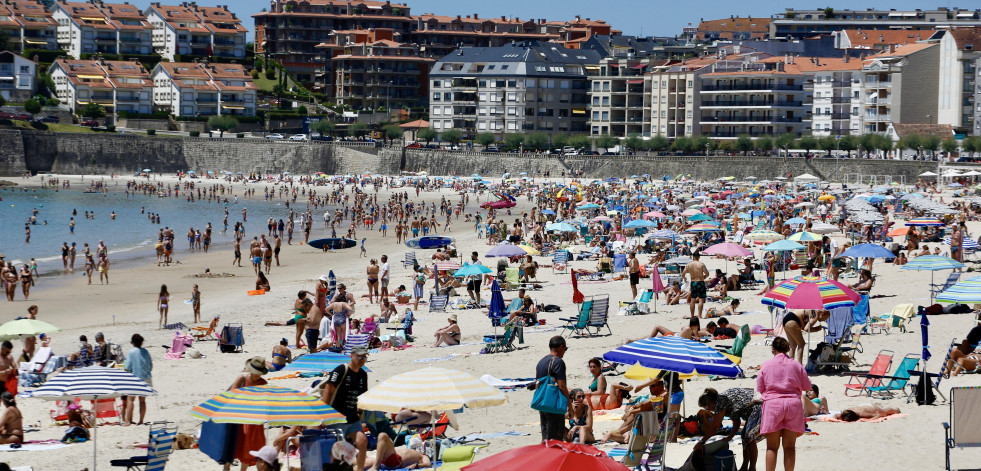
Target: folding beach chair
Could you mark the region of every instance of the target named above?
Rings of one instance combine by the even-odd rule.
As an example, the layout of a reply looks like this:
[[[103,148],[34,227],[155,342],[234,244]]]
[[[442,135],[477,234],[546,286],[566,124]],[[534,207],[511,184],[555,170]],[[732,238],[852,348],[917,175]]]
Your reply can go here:
[[[653,299],[653,290],[644,290],[632,301],[620,301],[619,305],[622,314],[627,315],[646,314],[651,313],[648,304]]]
[[[945,465],[947,470],[951,470],[950,459],[950,452],[952,448],[981,447],[981,421],[977,420],[981,412],[981,387],[956,387],[950,389],[950,421],[942,423],[945,433]]]
[[[103,424],[108,423],[110,418],[115,418],[117,423],[122,416],[121,411],[121,404],[117,407],[116,399],[101,399],[92,401],[93,413],[97,421],[103,419],[98,423]]]
[[[93,365],[92,352],[91,354],[88,348],[80,348],[76,360],[67,360],[67,369],[80,368]],[[35,356],[36,357],[41,353],[40,349]],[[48,356],[50,356],[50,348],[48,348]]]
[[[627,259],[626,254],[614,254],[613,259],[613,273],[619,273],[626,272],[627,263]]]
[[[809,357],[809,364],[811,372],[839,372],[847,369],[855,359],[851,352],[856,350],[851,346],[851,326],[853,322],[851,307],[844,308],[832,309],[826,326],[823,349],[820,345],[811,351]]]
[[[587,327],[596,329],[595,334],[599,334],[602,328],[605,327],[608,329],[609,335],[612,335],[612,331],[608,323],[609,299],[609,295],[593,296],[592,303],[587,320]]]
[[[405,257],[403,263],[404,268],[408,267],[412,267],[416,266],[417,262],[417,258],[415,252],[406,252]]]
[[[622,460],[622,464],[630,468],[650,471],[652,464],[662,462],[665,445],[665,431],[661,429],[655,411],[637,413],[634,419],[630,438],[627,444],[626,453]],[[658,469],[659,465],[653,468]]]
[[[110,465],[114,467],[125,467],[127,471],[133,470],[152,471],[163,471],[172,451],[177,433],[177,425],[171,422],[157,422],[150,425],[148,448],[146,456],[139,456],[126,459],[111,460]]]
[[[568,266],[569,256],[569,252],[564,250],[558,250],[554,252],[552,262],[552,269],[553,273],[566,273]]]
[[[714,346],[718,351],[731,360],[734,364],[739,365],[741,361],[742,354],[745,347],[751,340],[751,332],[748,324],[743,324],[740,328],[738,336],[734,340],[734,342],[732,346],[718,345]]]
[[[911,318],[915,317],[916,312],[913,303],[903,303],[895,305],[890,314],[881,317],[873,321],[870,321],[869,328],[870,332],[874,332],[876,328],[881,332],[891,333],[893,329],[899,329],[900,332],[907,332],[906,324]]]
[[[404,317],[402,322],[399,326],[395,327],[389,327],[386,329],[396,331],[396,334],[401,331],[405,336],[412,335],[412,326],[414,322],[414,312],[410,309],[405,309],[404,313]]]
[[[47,376],[55,371],[56,366],[52,356],[52,349],[49,347],[42,347],[37,349],[30,361],[19,364],[18,379],[18,385],[22,387],[31,387],[41,385],[47,380]],[[86,357],[88,352],[85,352]],[[91,363],[89,358],[89,365]]]
[[[845,373],[850,377],[848,382],[844,385],[845,390],[846,397],[850,391],[857,391],[861,394],[870,395],[869,387],[882,387],[882,378],[886,375],[890,368],[894,355],[894,351],[882,349],[877,355],[875,360],[868,371],[858,371]]]
[[[570,318],[560,318],[559,320],[567,323],[562,327],[566,331],[580,335],[586,331],[592,305],[592,299],[585,300],[580,306],[578,317]]]
[[[911,373],[915,373],[921,356],[914,354],[907,354],[896,368],[891,376],[883,376],[881,379],[889,381],[877,386],[871,386],[866,388],[869,394],[883,394],[892,396],[896,390],[906,396],[906,388],[911,377]]]
[[[200,327],[202,326],[191,327],[191,333],[195,340],[201,341],[206,340],[218,340],[218,336],[214,333],[220,320],[220,316],[215,316],[212,320],[208,327]]]
[[[358,347],[370,348],[369,345],[371,338],[371,334],[348,334],[345,340],[343,350],[343,355],[350,355],[352,349]]]
[[[244,337],[242,324],[238,323],[229,323],[224,326],[219,337],[218,350],[224,353],[239,352],[243,351],[244,341]]]
[[[520,270],[516,267],[508,267],[505,271],[505,279],[504,285],[501,289],[512,290],[516,290],[522,286],[520,279]]]
[[[431,295],[429,302],[429,312],[445,312],[448,302],[448,295]]]
[[[927,380],[926,384],[933,388],[937,396],[947,402],[947,399],[938,387],[945,376],[949,377],[950,373],[947,369],[947,365],[950,360],[952,349],[960,343],[954,338],[948,346],[946,356],[940,365],[940,369],[938,373],[923,372],[926,366],[926,362],[921,363],[921,370],[911,374],[911,379],[917,380],[919,384],[923,384],[924,375]],[[925,394],[916,390],[916,388],[911,388],[907,397],[907,403],[916,401],[918,397]]]
[[[948,277],[943,285],[932,285],[931,288],[932,297],[936,298],[935,297],[948,289],[958,282],[961,274],[960,272],[953,272],[948,275]]]
[[[514,350],[514,345],[513,344],[517,329],[513,322],[505,324],[505,329],[503,335],[495,335],[485,336],[483,340],[485,344],[483,351],[485,353],[496,353]]]

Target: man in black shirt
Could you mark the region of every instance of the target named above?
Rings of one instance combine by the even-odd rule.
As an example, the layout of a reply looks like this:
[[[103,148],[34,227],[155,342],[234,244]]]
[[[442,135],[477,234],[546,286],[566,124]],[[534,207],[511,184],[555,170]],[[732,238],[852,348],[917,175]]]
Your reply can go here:
[[[978,324],[970,330],[966,338],[970,346],[975,347],[981,342],[981,315],[979,315]]]
[[[553,336],[549,342],[550,354],[542,358],[537,365],[535,378],[542,378],[548,376],[554,378],[559,389],[566,398],[570,408],[572,403],[569,399],[569,391],[566,384],[566,366],[562,358],[567,350],[565,339],[561,336]],[[564,440],[566,431],[564,414],[552,414],[539,411],[540,416],[542,439]]]
[[[347,423],[338,426],[348,442],[353,444],[358,448],[357,462],[354,470],[359,471],[364,470],[365,456],[367,449],[367,438],[363,431],[358,404],[358,397],[368,390],[368,379],[367,372],[362,369],[367,359],[368,350],[363,347],[354,347],[351,352],[351,361],[347,364],[341,365],[334,369],[323,383],[321,397],[323,401],[345,416]]]

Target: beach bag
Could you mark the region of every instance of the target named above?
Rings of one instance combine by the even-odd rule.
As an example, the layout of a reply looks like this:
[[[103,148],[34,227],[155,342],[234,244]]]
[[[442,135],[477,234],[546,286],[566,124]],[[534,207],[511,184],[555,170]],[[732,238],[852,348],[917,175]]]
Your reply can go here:
[[[931,405],[935,403],[936,397],[929,380],[928,379],[925,383],[920,375],[920,380],[913,385],[913,394],[918,405]]]
[[[62,443],[73,443],[84,442],[88,440],[89,438],[88,432],[83,427],[73,426],[68,428],[65,434],[61,440]]]
[[[547,376],[538,379],[538,383],[534,393],[531,405],[532,408],[541,412],[551,414],[565,414],[568,408],[568,401],[559,388],[554,378],[550,374],[552,364],[555,358],[553,357],[549,364],[547,371],[550,373]]]

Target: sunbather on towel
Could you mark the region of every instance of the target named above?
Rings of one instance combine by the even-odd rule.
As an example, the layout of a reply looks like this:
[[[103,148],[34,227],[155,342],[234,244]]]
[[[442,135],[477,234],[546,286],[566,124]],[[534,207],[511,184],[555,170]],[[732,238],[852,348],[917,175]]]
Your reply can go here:
[[[598,410],[609,410],[618,408],[622,406],[624,400],[630,399],[630,393],[631,387],[625,383],[610,383],[610,394],[591,394],[587,395],[587,401],[591,409]]]
[[[365,462],[365,469],[407,469],[426,468],[431,465],[430,459],[425,455],[415,450],[407,448],[400,452],[397,451],[390,437],[384,433],[380,433],[378,439],[376,455],[374,458],[368,457]]]
[[[966,338],[958,345],[951,349],[950,356],[945,369],[955,376],[963,372],[968,373],[980,372],[981,366],[981,354],[975,352]]]
[[[900,408],[884,408],[878,405],[872,404],[864,406],[851,407],[833,415],[833,418],[847,422],[854,422],[860,419],[875,419],[901,413]]]

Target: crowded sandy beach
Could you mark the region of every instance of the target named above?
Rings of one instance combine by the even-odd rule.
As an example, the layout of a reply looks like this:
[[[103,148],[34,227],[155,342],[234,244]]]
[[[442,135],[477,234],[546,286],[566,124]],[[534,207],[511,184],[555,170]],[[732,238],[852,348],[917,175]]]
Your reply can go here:
[[[251,425],[231,432],[232,468],[309,465],[291,439],[329,422],[347,441],[334,460],[362,470],[428,466],[428,424],[449,410],[450,427],[437,427],[440,449],[475,446],[474,465],[509,450],[540,444],[544,438],[591,445],[605,454],[596,460],[631,461],[638,441],[635,417],[655,418],[657,433],[639,445],[651,466],[696,469],[702,454],[749,469],[822,469],[939,469],[945,465],[943,422],[950,421],[950,388],[979,385],[977,285],[971,282],[981,230],[972,176],[925,177],[914,184],[843,188],[804,174],[776,180],[724,179],[707,182],[651,177],[598,180],[544,179],[521,175],[463,177],[284,175],[268,178],[203,178],[150,174],[131,177],[51,175],[17,179],[14,191],[50,191],[55,178],[63,199],[88,189],[140,199],[141,215],[100,211],[94,217],[140,228],[152,245],[114,255],[111,229],[88,240],[92,257],[79,256],[72,271],[60,267],[62,248],[1,242],[0,250],[27,254],[3,274],[9,301],[0,303],[3,323],[22,317],[50,323],[60,330],[8,337],[12,348],[0,350],[8,391],[17,383],[17,395],[4,396],[0,430],[0,444],[0,462],[36,469],[110,469],[110,461],[146,455],[149,434],[165,420],[181,435],[167,461],[169,469],[219,469],[223,466],[195,445],[209,409],[199,406],[227,391],[264,385],[295,390],[330,410],[297,427]],[[400,440],[365,426],[368,397],[377,402],[383,380],[426,368],[457,370],[478,378],[483,397],[464,409],[400,410],[394,397],[372,417],[417,422]],[[93,409],[91,401],[59,403],[36,393],[66,375],[99,365],[132,373],[151,391]],[[166,223],[172,215],[152,209],[163,198],[195,199],[211,213],[190,229]],[[567,414],[542,413],[531,406],[544,370],[554,375]],[[313,350],[327,359],[324,370],[291,369]],[[953,450],[953,467],[970,467],[977,457],[971,450]],[[924,370],[931,385],[919,401],[911,392]],[[665,357],[678,344],[698,361]],[[923,340],[920,307],[928,308],[928,340]],[[30,258],[55,260],[34,272]],[[67,238],[74,225],[51,221]],[[408,402],[414,392],[406,385],[398,396]],[[18,207],[14,224],[31,215]],[[402,329],[411,311],[411,335]],[[35,233],[49,226],[27,224]],[[345,344],[365,338],[367,346]]]

